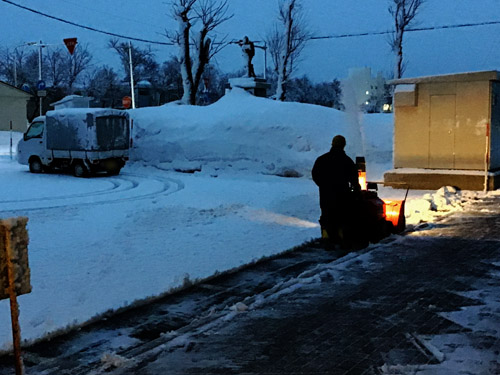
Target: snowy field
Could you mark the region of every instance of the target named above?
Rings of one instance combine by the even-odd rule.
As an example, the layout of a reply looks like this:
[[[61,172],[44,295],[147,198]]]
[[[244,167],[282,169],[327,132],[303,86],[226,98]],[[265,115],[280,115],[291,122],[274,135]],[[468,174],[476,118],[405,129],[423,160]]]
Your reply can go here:
[[[128,306],[137,301],[160,295],[191,282],[250,263],[264,257],[279,253],[319,236],[318,190],[310,178],[310,170],[316,158],[329,149],[331,138],[336,134],[344,134],[348,140],[348,155],[366,155],[369,181],[382,181],[383,172],[392,168],[392,114],[355,115],[313,105],[275,102],[235,91],[209,107],[167,105],[130,111],[134,120],[132,162],[128,163],[119,176],[80,179],[64,174],[30,174],[27,167],[19,165],[9,151],[9,132],[0,132],[0,217],[29,216],[29,247],[32,293],[19,297],[22,339],[32,340],[81,324],[107,311]],[[410,192],[407,214],[409,224],[413,225],[462,208],[471,197],[481,197],[482,193],[441,189],[437,192]],[[0,302],[0,349],[8,349],[11,342],[10,319],[8,301]],[[382,187],[379,194],[386,198],[402,198],[406,192]],[[22,135],[14,132],[14,145]]]

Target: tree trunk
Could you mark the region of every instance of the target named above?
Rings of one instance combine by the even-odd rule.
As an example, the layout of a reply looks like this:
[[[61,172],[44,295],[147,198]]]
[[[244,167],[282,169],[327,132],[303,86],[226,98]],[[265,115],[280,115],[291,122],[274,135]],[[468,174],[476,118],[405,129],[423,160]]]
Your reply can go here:
[[[179,36],[180,40],[179,57],[183,87],[183,95],[180,101],[185,104],[194,104],[192,99],[193,97],[193,88],[192,65],[190,55],[189,38],[190,26],[189,21],[182,19],[180,16],[178,20],[180,29]]]
[[[403,73],[403,30],[397,30],[396,38],[395,39],[394,43],[395,61],[394,78],[397,79],[401,78]]]
[[[277,100],[281,101],[285,101],[286,97],[286,66],[280,69],[278,77],[277,87],[276,96]]]
[[[284,50],[282,54],[280,63],[276,96],[278,100],[283,101],[286,99],[286,83],[288,78],[288,74],[287,70],[291,53],[292,46],[293,20],[293,9],[295,5],[295,0],[291,0],[286,6],[286,10],[282,13],[284,14],[285,22],[286,41],[284,46]]]

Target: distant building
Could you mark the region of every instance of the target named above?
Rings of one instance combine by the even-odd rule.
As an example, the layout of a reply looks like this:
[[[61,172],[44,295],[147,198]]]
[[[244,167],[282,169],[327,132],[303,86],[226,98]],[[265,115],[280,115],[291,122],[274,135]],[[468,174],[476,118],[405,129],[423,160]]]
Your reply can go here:
[[[381,72],[378,73],[376,77],[372,76],[371,68],[367,67],[360,68],[350,68],[348,72],[348,77],[340,82],[342,82],[344,101],[349,100],[355,103],[356,107],[365,112],[378,112],[387,111],[388,108],[383,106],[390,103],[390,98],[387,97],[386,88],[386,81]],[[348,103],[344,103],[345,107],[349,107]],[[353,97],[346,97],[346,95],[351,96]]]
[[[20,132],[26,131],[28,122],[27,117],[27,104],[31,96],[32,95],[24,91],[2,81],[0,81],[0,130],[10,130],[10,124],[12,121],[12,130]]]
[[[136,107],[147,107],[151,106],[158,105],[158,100],[156,91],[153,86],[149,81],[145,80],[140,80],[142,81],[137,82],[135,91],[136,99],[135,97],[136,103]]]
[[[54,107],[55,110],[67,108],[89,108],[89,105],[90,101],[94,98],[75,95],[69,95],[58,101],[50,104],[50,105]]]

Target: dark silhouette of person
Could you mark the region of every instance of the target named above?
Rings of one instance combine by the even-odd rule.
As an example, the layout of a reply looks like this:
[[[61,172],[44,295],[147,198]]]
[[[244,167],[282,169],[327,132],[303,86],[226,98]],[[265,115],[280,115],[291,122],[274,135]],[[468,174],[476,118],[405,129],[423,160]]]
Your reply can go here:
[[[245,60],[246,64],[247,72],[247,77],[256,77],[254,69],[252,62],[252,60],[255,54],[255,46],[253,42],[249,40],[249,39],[246,35],[242,40],[238,41],[238,45],[242,48],[243,56]]]
[[[356,165],[351,158],[348,157],[344,151],[346,141],[344,137],[340,135],[336,135],[333,139],[330,151],[317,158],[312,170],[312,179],[319,188],[320,204],[321,212],[320,223],[322,230],[326,230],[328,238],[336,242],[341,242],[346,239],[347,234],[352,227],[356,208],[355,202],[361,189],[358,180],[358,171]]]

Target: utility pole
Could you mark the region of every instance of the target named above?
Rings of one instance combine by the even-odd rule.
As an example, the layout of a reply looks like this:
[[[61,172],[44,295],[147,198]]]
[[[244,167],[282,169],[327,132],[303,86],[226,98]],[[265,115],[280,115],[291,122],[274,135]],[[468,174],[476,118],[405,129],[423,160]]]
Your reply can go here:
[[[133,75],[132,56],[132,46],[130,40],[129,42],[129,65],[131,93],[132,109],[136,109],[135,102],[134,83]]]
[[[17,64],[16,57],[17,57],[15,54],[14,59],[14,85],[17,89]]]
[[[50,45],[46,44],[43,44],[41,40],[39,43],[35,42],[30,42],[23,45],[28,46],[35,46],[39,48],[38,53],[38,68],[39,72],[38,77],[38,83],[42,83],[42,48],[43,48]],[[40,96],[39,99],[39,106],[40,108],[39,111],[41,117],[43,114],[42,106],[43,102],[42,100],[42,96]],[[42,90],[41,89],[37,87],[38,92],[46,90],[44,86]]]
[[[39,46],[39,83],[42,79],[42,50],[43,44],[42,46],[42,41],[40,41]],[[40,95],[39,99],[40,105],[40,116],[44,115],[43,114],[42,107],[42,98]]]

